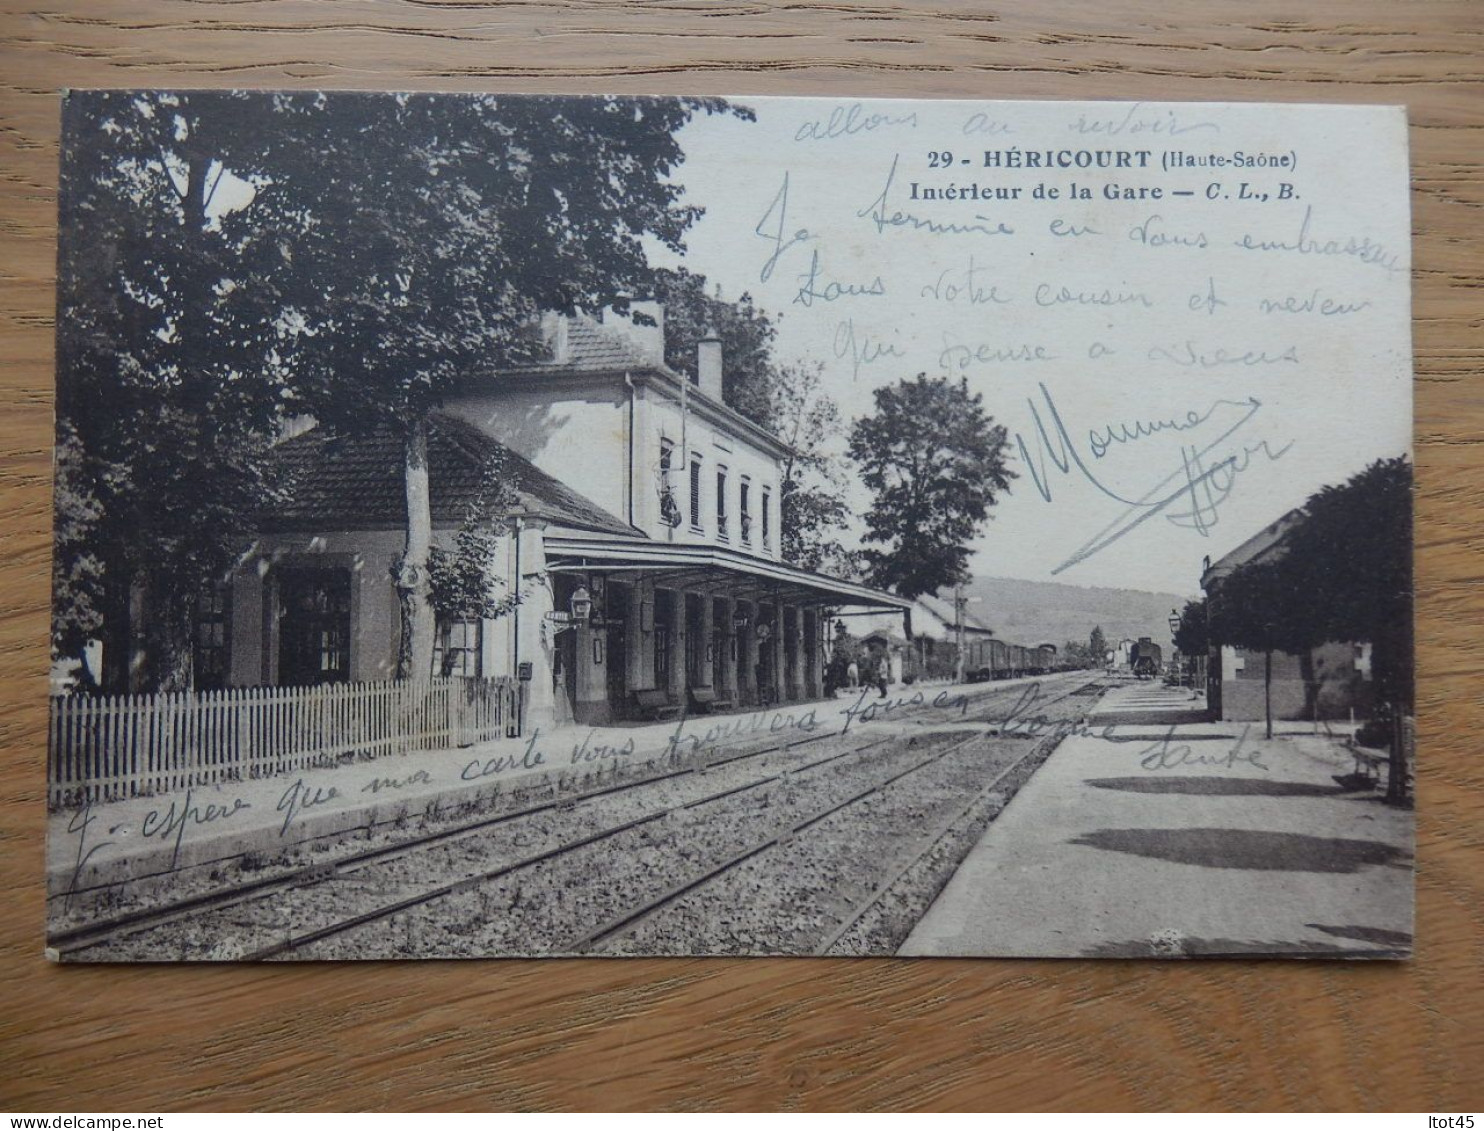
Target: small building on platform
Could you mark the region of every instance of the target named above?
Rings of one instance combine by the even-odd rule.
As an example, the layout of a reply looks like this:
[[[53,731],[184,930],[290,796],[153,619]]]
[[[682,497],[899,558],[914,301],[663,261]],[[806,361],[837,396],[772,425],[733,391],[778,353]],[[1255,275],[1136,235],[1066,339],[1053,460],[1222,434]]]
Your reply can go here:
[[[1211,645],[1207,671],[1207,703],[1212,719],[1227,721],[1257,721],[1265,719],[1270,693],[1273,719],[1298,720],[1328,720],[1370,715],[1375,705],[1370,642],[1330,641],[1300,654],[1276,651],[1271,656],[1271,685],[1269,689],[1267,655],[1221,643]],[[1294,510],[1268,525],[1219,560],[1206,560],[1201,580],[1210,611],[1221,598],[1221,581],[1240,566],[1279,557],[1286,552],[1285,537],[1305,520],[1302,510]]]

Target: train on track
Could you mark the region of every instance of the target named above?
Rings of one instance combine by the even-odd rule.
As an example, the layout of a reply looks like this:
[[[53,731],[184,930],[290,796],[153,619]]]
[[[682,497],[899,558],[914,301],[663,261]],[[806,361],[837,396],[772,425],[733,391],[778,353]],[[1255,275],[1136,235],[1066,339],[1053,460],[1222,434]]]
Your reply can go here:
[[[1040,675],[1062,670],[1067,666],[1060,660],[1056,646],[1046,643],[1035,646],[1024,646],[997,639],[976,639],[966,644],[965,672],[970,682],[983,682],[1029,675]]]
[[[1148,637],[1142,637],[1129,649],[1129,662],[1132,673],[1141,679],[1157,677],[1161,671],[1162,649]]]

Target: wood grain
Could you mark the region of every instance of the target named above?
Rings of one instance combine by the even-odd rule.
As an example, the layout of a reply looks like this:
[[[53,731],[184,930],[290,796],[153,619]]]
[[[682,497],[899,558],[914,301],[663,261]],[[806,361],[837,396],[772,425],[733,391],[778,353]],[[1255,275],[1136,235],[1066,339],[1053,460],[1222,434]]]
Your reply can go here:
[[[718,1108],[1477,1109],[1484,1106],[1481,879],[1484,569],[1484,288],[1484,23],[1478,3],[1069,3],[836,3],[373,0],[351,4],[316,0],[79,0],[36,7],[0,6],[0,457],[0,680],[0,884],[0,1108],[74,1111],[275,1108]],[[52,968],[41,959],[43,788],[58,89],[142,85],[1378,102],[1410,106],[1414,191],[1421,756],[1417,959],[1408,965],[978,961],[642,960],[240,968]]]

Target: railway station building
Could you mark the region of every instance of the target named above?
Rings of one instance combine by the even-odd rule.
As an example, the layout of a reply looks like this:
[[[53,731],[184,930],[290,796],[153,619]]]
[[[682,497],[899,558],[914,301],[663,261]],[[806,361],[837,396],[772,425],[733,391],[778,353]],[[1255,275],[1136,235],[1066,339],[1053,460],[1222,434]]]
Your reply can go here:
[[[1352,715],[1368,716],[1375,707],[1375,692],[1372,680],[1370,642],[1329,642],[1299,654],[1274,652],[1272,658],[1271,691],[1273,718],[1288,720],[1344,719]],[[1266,654],[1228,645],[1214,644],[1208,656],[1207,705],[1212,718],[1221,721],[1260,721],[1266,717]],[[1205,561],[1201,581],[1209,607],[1221,600],[1221,581],[1240,566],[1277,557],[1286,552],[1285,537],[1305,519],[1302,510],[1293,510],[1261,530],[1220,559]]]
[[[447,547],[470,521],[487,528],[496,547],[494,572],[517,598],[499,618],[439,621],[433,675],[518,678],[524,683],[526,725],[599,724],[674,712],[778,704],[821,697],[832,616],[843,609],[900,615],[911,603],[884,592],[797,568],[781,557],[782,442],[723,403],[721,342],[701,341],[694,380],[665,365],[662,310],[649,304],[650,326],[624,317],[547,316],[542,322],[545,359],[520,367],[471,375],[428,421],[428,472],[435,545]],[[198,625],[197,677],[236,687],[392,679],[402,625],[392,573],[404,546],[406,513],[401,439],[390,432],[360,438],[334,437],[312,427],[282,442],[276,451],[290,487],[288,502],[259,520],[254,549]],[[486,497],[491,466],[504,486],[496,504]]]

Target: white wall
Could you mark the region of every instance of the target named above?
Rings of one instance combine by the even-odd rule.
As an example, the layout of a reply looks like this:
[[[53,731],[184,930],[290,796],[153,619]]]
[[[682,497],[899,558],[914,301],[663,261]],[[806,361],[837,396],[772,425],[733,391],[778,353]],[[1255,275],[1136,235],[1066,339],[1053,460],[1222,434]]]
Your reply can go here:
[[[619,518],[626,519],[625,473],[627,465],[627,391],[620,377],[607,377],[582,383],[564,382],[558,387],[510,387],[461,396],[445,402],[444,411],[477,426],[546,472]]]
[[[633,524],[656,540],[688,544],[720,544],[761,557],[778,559],[781,539],[780,461],[731,428],[702,420],[693,403],[683,415],[679,401],[651,383],[639,386],[634,408],[635,445],[632,486]],[[626,477],[628,469],[629,391],[620,375],[541,386],[505,386],[449,399],[444,410],[475,425],[622,520],[630,520]],[[675,445],[670,480],[681,512],[682,524],[672,529],[660,518],[659,465],[662,437]],[[691,528],[688,453],[702,457],[700,532]],[[716,507],[716,474],[719,464],[728,469],[727,541],[718,538]],[[751,483],[752,538],[746,545],[740,538],[740,485],[745,475]],[[762,498],[765,487],[771,497],[767,549],[762,536]]]
[[[643,503],[642,520],[636,507],[636,523],[653,538],[687,544],[723,545],[759,557],[778,559],[781,539],[780,498],[781,461],[727,428],[703,420],[693,409],[683,417],[679,403],[651,389],[645,389],[635,483]],[[672,530],[660,522],[656,471],[662,438],[673,442],[676,455],[671,480],[683,521]],[[690,525],[690,487],[689,456],[701,458],[700,530]],[[727,468],[727,540],[720,539],[717,520],[716,475],[719,465]],[[745,476],[751,483],[752,536],[749,544],[740,537],[740,484]],[[765,549],[761,522],[763,490],[770,494],[770,528]],[[689,453],[682,455],[682,439]]]

